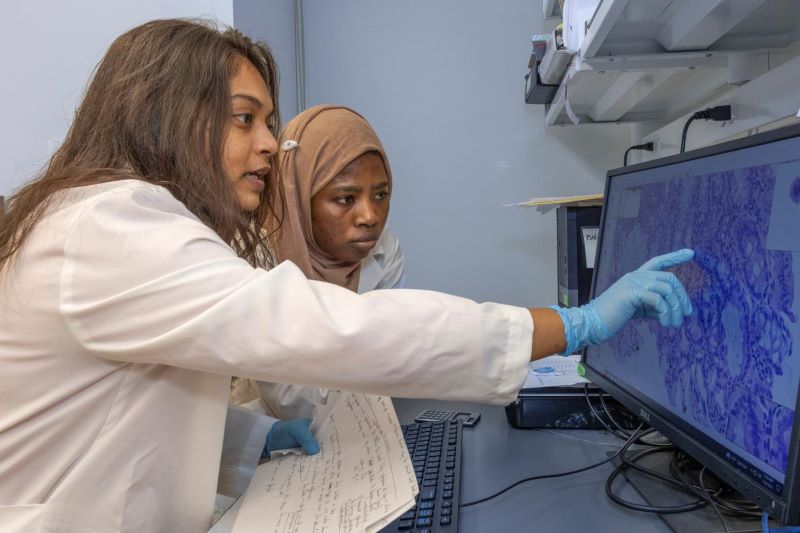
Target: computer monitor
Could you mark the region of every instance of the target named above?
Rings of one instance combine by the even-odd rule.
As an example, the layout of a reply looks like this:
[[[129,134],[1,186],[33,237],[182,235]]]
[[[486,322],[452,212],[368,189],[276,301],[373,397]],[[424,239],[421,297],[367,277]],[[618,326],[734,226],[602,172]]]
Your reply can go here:
[[[587,348],[582,359],[589,378],[742,494],[750,498],[782,524],[800,522],[800,476],[798,458],[800,423],[794,423],[798,409],[800,376],[800,126],[791,126],[724,144],[608,172],[592,292],[599,295],[625,273],[635,269],[651,257],[688,246],[696,251],[693,262],[672,269],[687,289],[695,311],[679,329],[666,329],[654,320],[634,319],[609,343]]]

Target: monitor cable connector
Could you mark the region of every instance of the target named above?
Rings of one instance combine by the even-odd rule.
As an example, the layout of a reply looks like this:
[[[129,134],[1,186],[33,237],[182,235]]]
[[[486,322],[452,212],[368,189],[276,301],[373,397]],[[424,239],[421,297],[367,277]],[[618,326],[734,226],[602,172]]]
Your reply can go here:
[[[628,166],[628,157],[629,153],[633,150],[642,150],[651,152],[654,151],[654,142],[649,142],[645,143],[631,146],[625,151],[624,156],[624,161],[623,166]]]
[[[689,126],[695,120],[703,119],[707,121],[710,120],[721,122],[730,121],[732,117],[732,107],[729,105],[721,105],[698,111],[691,115],[684,125],[681,138],[680,153],[684,153],[685,151],[686,140]]]

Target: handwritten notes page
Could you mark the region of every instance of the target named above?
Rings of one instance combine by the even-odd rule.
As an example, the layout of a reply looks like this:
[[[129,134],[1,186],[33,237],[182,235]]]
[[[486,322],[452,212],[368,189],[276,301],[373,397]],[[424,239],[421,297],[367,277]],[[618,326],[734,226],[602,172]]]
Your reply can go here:
[[[413,506],[418,489],[414,471],[393,406],[389,398],[355,393],[342,393],[333,403],[329,400],[324,419],[319,423],[316,435],[322,450],[316,455],[287,455],[273,459],[257,468],[247,491],[232,533],[279,532],[283,533],[376,532]]]

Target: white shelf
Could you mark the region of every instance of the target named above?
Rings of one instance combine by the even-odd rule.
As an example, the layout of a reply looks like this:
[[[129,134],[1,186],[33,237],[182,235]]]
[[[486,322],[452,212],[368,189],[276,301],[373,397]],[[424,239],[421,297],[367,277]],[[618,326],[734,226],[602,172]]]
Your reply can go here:
[[[706,50],[746,50],[783,48],[797,41],[800,36],[800,7],[797,0],[603,0],[588,27],[579,52],[583,59],[594,57]]]
[[[786,55],[785,50],[800,40],[800,2],[796,0],[603,0],[588,25],[579,53],[573,60],[545,117],[546,125],[609,122],[669,121],[765,73],[778,63],[777,57]]]
[[[546,125],[573,124],[575,116],[580,123],[658,121],[666,120],[671,116],[678,114],[698,100],[728,89],[728,54],[717,52],[686,52],[682,53],[636,56],[622,56],[589,60],[574,58],[545,116]]]

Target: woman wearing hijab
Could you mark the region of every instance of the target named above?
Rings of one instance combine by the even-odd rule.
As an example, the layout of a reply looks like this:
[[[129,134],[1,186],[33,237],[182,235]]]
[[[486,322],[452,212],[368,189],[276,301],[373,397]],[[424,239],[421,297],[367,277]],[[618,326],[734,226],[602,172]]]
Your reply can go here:
[[[392,177],[388,159],[378,137],[367,121],[357,112],[342,106],[320,105],[304,111],[288,123],[282,131],[278,160],[286,198],[286,212],[275,248],[278,261],[291,260],[311,279],[330,282],[361,293],[378,288],[393,288],[402,285],[403,263],[396,238],[389,232],[382,233],[388,216],[392,185]]]
[[[360,293],[375,289],[398,288],[403,286],[403,259],[397,238],[385,226],[389,213],[392,183],[392,177],[388,159],[380,141],[370,124],[357,112],[343,106],[319,105],[306,110],[290,121],[282,131],[278,161],[286,198],[286,213],[275,249],[277,262],[293,261],[309,279],[330,282]],[[259,382],[260,398],[266,412],[283,419],[313,416],[314,403],[325,397],[325,391],[300,387]]]
[[[286,197],[285,213],[279,237],[273,245],[277,262],[290,261],[297,265],[309,279],[330,282],[360,293],[376,289],[401,288],[404,282],[403,259],[397,238],[385,226],[389,214],[392,178],[387,156],[373,128],[360,114],[344,106],[319,105],[302,112],[284,127],[277,161]],[[326,401],[328,390],[318,388],[251,380],[237,380],[234,402],[250,401],[247,405],[250,411],[232,409],[227,422],[219,491],[232,497],[243,490],[260,456],[269,456],[269,442],[261,450],[257,444],[263,443],[272,417],[287,420],[298,442],[313,439],[307,428],[318,404]]]

